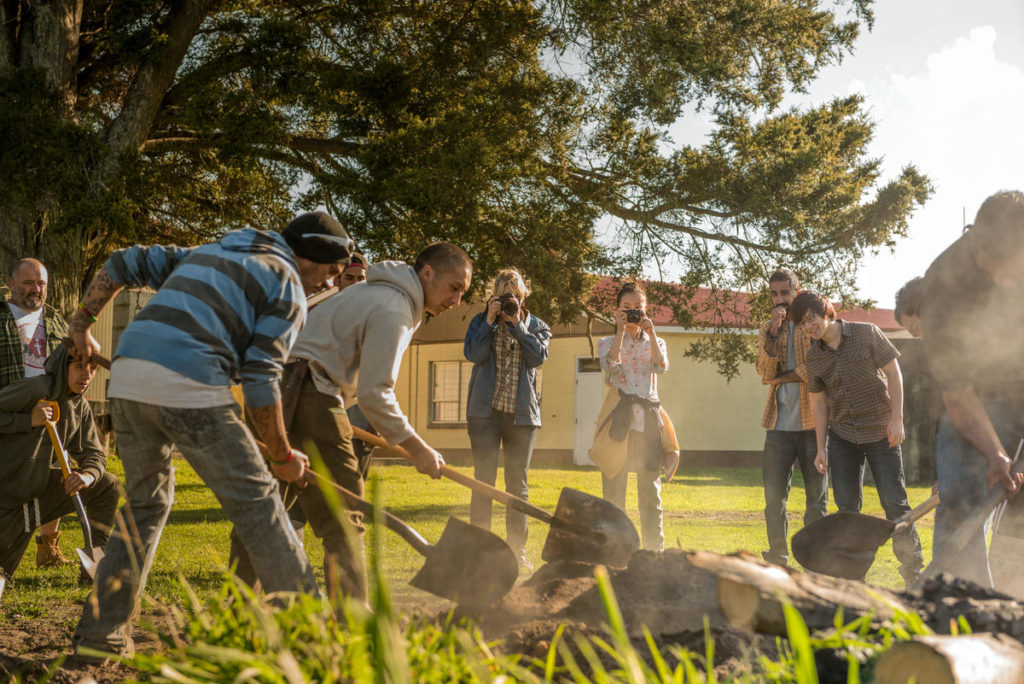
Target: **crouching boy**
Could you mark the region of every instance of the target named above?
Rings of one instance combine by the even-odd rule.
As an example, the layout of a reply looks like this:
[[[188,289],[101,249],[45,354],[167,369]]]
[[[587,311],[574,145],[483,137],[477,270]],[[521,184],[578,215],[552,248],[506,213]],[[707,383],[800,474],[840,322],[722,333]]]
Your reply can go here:
[[[79,493],[86,509],[93,532],[93,544],[99,547],[105,546],[114,518],[119,492],[118,479],[106,471],[106,460],[89,403],[82,395],[94,376],[96,366],[73,359],[63,344],[51,354],[45,365],[46,374],[17,381],[0,390],[0,480],[0,591],[18,566],[35,529],[52,520],[75,511],[72,495]],[[74,467],[67,479],[62,475],[57,457],[44,424],[55,416],[46,401],[54,401],[59,409],[56,431]]]

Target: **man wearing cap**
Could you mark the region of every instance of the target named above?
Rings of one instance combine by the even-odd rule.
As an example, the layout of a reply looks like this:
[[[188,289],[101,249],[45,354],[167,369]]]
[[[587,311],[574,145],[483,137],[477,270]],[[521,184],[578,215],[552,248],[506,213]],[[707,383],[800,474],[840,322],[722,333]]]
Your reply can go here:
[[[335,280],[335,285],[341,290],[355,284],[366,280],[366,275],[369,264],[365,257],[361,253],[355,252],[351,255],[350,262],[341,274]]]
[[[89,330],[100,310],[125,286],[149,286],[158,292],[122,334],[114,358],[108,392],[119,454],[124,464],[127,501],[98,568],[93,596],[86,604],[75,636],[76,648],[85,647],[125,655],[133,652],[129,621],[145,584],[174,496],[172,446],[178,450],[212,490],[251,554],[257,574],[267,591],[298,590],[317,593],[314,575],[280,500],[274,475],[288,482],[302,481],[309,458],[290,446],[282,421],[279,385],[282,366],[306,317],[305,293],[320,290],[346,266],[353,244],[338,221],[317,211],[296,217],[281,233],[246,229],[230,232],[219,241],[188,249],[171,246],[135,247],[114,252],[86,290],[84,298],[69,324],[78,359],[89,360],[99,347]],[[241,382],[248,416],[269,451],[269,470],[229,390],[234,382]]]

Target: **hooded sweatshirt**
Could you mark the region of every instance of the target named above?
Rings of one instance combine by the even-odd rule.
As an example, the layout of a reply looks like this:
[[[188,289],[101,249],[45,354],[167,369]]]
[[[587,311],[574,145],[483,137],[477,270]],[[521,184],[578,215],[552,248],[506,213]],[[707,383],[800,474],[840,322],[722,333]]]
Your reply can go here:
[[[418,275],[410,265],[396,261],[382,261],[369,268],[366,282],[353,285],[330,297],[309,312],[309,317],[292,350],[292,357],[307,360],[317,389],[324,394],[342,397],[356,397],[361,411],[387,442],[398,445],[416,433],[399,407],[394,390],[403,355],[422,319],[424,294]]]
[[[68,387],[68,349],[62,344],[48,357],[43,375],[17,381],[0,390],[0,474],[0,509],[15,508],[42,495],[46,488],[50,470],[60,468],[45,426],[31,427],[31,410],[40,399],[57,401],[60,415],[56,423],[57,432],[70,458],[77,463],[77,470],[92,475],[94,483],[105,472],[106,460],[89,402],[81,395],[71,393]]]
[[[281,234],[251,229],[232,231],[219,241],[188,249],[171,246],[133,247],[112,253],[104,268],[117,283],[126,286],[146,286],[159,290],[122,334],[114,356],[148,360],[204,385],[225,387],[241,382],[247,406],[262,407],[280,400],[278,384],[285,359],[306,317],[306,303],[294,255]]]

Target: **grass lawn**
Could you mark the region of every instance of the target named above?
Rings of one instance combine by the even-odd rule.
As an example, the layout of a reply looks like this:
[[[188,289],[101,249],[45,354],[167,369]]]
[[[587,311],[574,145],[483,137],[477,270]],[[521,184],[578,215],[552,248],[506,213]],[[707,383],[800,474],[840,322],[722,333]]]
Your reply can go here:
[[[666,546],[726,552],[745,549],[758,553],[766,547],[760,470],[751,468],[681,468],[673,482],[663,488]],[[183,460],[178,460],[175,504],[161,542],[147,588],[150,595],[162,602],[178,601],[177,577],[181,574],[202,593],[217,589],[227,565],[229,525],[213,495]],[[380,501],[434,544],[439,538],[449,515],[468,520],[470,491],[448,480],[432,481],[406,466],[384,466],[371,469],[371,488],[376,488]],[[57,602],[82,604],[88,592],[77,584],[77,568],[37,569],[34,563],[35,544],[31,545],[0,605],[0,620],[39,616]],[[383,529],[380,533],[380,559],[399,605],[444,605],[430,596],[406,584],[422,563],[420,557],[397,536]],[[531,469],[531,502],[553,512],[561,489],[568,486],[600,496],[600,473],[594,469]],[[867,580],[886,588],[903,588],[889,543],[880,550]],[[789,503],[791,535],[802,525],[803,489],[797,474]],[[548,527],[531,518],[528,555],[537,566]],[[62,550],[70,556],[83,539],[75,517],[68,517],[63,524]],[[306,548],[321,580],[322,546],[307,528]],[[933,515],[918,523],[927,561],[931,556]],[[882,510],[873,486],[865,487],[864,512],[882,517]],[[504,507],[494,504],[494,531],[504,537]],[[930,495],[928,486],[909,488],[911,505],[918,504]],[[627,508],[639,530],[632,476],[627,497]],[[121,463],[112,457],[111,470],[117,474]]]

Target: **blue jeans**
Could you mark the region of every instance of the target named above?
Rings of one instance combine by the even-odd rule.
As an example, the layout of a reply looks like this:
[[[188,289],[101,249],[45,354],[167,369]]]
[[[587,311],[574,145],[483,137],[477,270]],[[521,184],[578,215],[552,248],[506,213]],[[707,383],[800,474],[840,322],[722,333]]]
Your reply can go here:
[[[945,559],[948,554],[946,544],[970,512],[988,493],[986,477],[987,461],[954,427],[948,415],[944,414],[940,422],[936,440],[937,477],[940,502],[936,511],[933,556],[935,560]],[[993,587],[993,582],[988,559],[986,542],[989,522],[949,563],[946,571],[987,587]],[[1014,426],[1015,414],[1009,402],[983,399],[986,411],[999,438],[1012,456],[1016,450]]]
[[[129,621],[145,584],[174,499],[174,473],[171,452],[173,444],[212,490],[248,551],[258,576],[267,591],[297,590],[318,594],[314,575],[278,494],[277,485],[240,416],[237,405],[201,409],[171,408],[114,398],[110,406],[119,454],[125,469],[126,501],[98,568],[94,586],[95,607],[87,600],[75,636],[76,644],[120,654],[131,646]]]
[[[828,478],[816,470],[814,463],[816,452],[816,442],[814,430],[790,431],[768,430],[765,439],[762,467],[765,504],[765,515],[770,554],[774,560],[783,563],[788,562],[788,523],[786,509],[795,464],[799,464],[804,482],[806,507],[803,520],[805,525],[823,517],[827,513],[828,491]]]
[[[500,447],[504,454],[505,491],[528,502],[529,492],[527,478],[538,427],[530,425],[515,425],[515,414],[493,412],[487,417],[468,417],[468,431],[474,459],[474,478],[493,486],[496,481]],[[527,540],[528,530],[527,515],[510,507],[506,507],[506,530],[507,542],[514,552],[521,554]],[[492,501],[489,497],[473,492],[471,497],[470,514],[471,524],[490,530],[492,517]]]
[[[882,506],[888,520],[896,520],[911,510],[906,492],[901,450],[900,446],[890,447],[887,439],[863,444],[858,444],[845,440],[830,429],[828,434],[827,451],[835,501],[839,510],[857,512],[861,511],[864,468],[865,460],[871,469]],[[901,564],[900,573],[909,582],[916,578],[923,566],[923,554],[921,542],[915,527],[911,525],[901,532],[893,535],[893,552]]]

